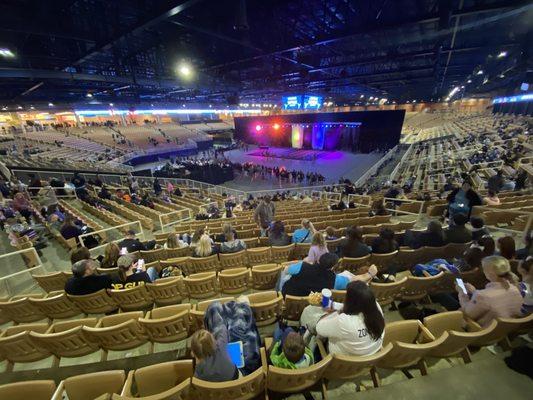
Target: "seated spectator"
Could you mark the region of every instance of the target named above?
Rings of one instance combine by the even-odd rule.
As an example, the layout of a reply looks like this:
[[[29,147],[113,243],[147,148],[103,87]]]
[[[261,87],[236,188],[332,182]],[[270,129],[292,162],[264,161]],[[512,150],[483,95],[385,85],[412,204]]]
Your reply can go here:
[[[200,239],[206,232],[205,227],[197,227],[191,238],[190,245],[190,247],[195,247]]]
[[[84,260],[91,259],[90,250],[86,247],[79,247],[71,251],[70,258],[71,265],[72,265],[79,261]]]
[[[332,241],[338,239],[335,228],[328,226],[325,230],[325,237],[326,241]]]
[[[311,221],[307,219],[303,219],[301,223],[301,228],[295,230],[292,236],[292,243],[311,243],[313,235],[316,231]]]
[[[227,234],[232,233],[233,233],[235,239],[236,237],[237,239],[237,233],[236,231],[231,224],[226,222],[227,223],[223,223],[222,228],[222,233],[217,235],[216,234],[215,241],[221,243],[222,243],[227,240],[226,239]]]
[[[137,251],[143,251],[150,250],[154,248],[156,243],[154,240],[143,243],[138,239],[136,237],[136,232],[133,230],[127,230],[125,239],[121,241],[118,245],[121,249],[125,247],[128,253],[133,253]]]
[[[497,246],[498,250],[497,255],[499,255],[507,259],[507,260],[511,260],[515,258],[516,253],[515,248],[515,243],[513,238],[509,236],[504,236],[506,237],[500,237],[497,241]]]
[[[497,193],[501,191],[504,184],[505,180],[503,176],[504,172],[503,170],[498,170],[496,174],[493,175],[488,179],[487,184],[489,192]]]
[[[198,258],[211,256],[211,255],[215,254],[215,252],[212,246],[212,241],[210,237],[206,234],[203,234],[200,238],[195,247],[194,246],[193,257],[198,257]]]
[[[76,225],[74,221],[70,215],[67,215],[63,224],[61,227],[60,232],[64,239],[68,240],[72,238],[76,238],[77,241],[79,239],[78,238],[83,232],[81,228],[77,225]]]
[[[66,281],[65,288],[65,293],[72,295],[87,295],[98,291],[102,289],[110,289],[112,283],[111,278],[107,275],[97,275],[96,269],[98,265],[96,261],[89,259],[84,259],[79,261],[78,261],[72,265],[72,270],[73,276]]]
[[[533,256],[533,231],[529,230],[525,236],[524,239],[525,247],[518,250],[517,250],[516,254],[516,258],[519,259],[525,259],[530,256]]]
[[[109,191],[106,186],[102,186],[102,187],[99,193],[98,192],[98,197],[102,199],[111,200],[111,194]]]
[[[501,204],[501,202],[496,192],[489,190],[487,196],[483,198],[483,204],[490,206],[497,206]]]
[[[339,257],[333,253],[326,253],[320,257],[318,264],[309,264],[305,262],[298,262],[287,267],[285,274],[289,276],[288,280],[282,276],[281,281],[281,291],[283,295],[306,296],[311,292],[319,292],[324,288],[339,290],[344,290],[351,280],[362,280],[367,282],[373,279],[377,272],[377,268],[373,265],[367,273],[356,275],[345,272],[337,274],[333,271],[338,262]]]
[[[318,261],[322,255],[328,252],[328,248],[326,244],[324,236],[321,232],[316,232],[313,236],[310,248],[307,257],[303,260],[310,264],[314,264],[318,262]]]
[[[375,200],[372,204],[371,211],[369,212],[369,216],[377,216],[390,215],[390,214],[386,209],[384,201],[384,198],[382,198]]]
[[[101,262],[101,268],[118,268],[117,262],[120,256],[120,248],[116,243],[112,242],[107,244],[104,250],[104,255]]]
[[[223,329],[218,329],[216,338],[212,333],[204,329],[197,330],[191,337],[191,354],[195,360],[195,367],[194,376],[202,380],[213,382],[222,382],[237,379],[239,374],[238,370],[231,360],[226,349],[228,342],[228,334],[227,327]]]
[[[225,241],[221,244],[220,249],[220,253],[233,253],[241,251],[246,249],[246,245],[244,241],[235,238],[235,234],[232,229],[228,229],[225,234]]]
[[[533,313],[533,257],[529,257],[521,262],[518,268],[518,272],[522,279],[518,286],[523,297],[523,303],[521,311],[523,315],[528,315]]]
[[[173,233],[171,233],[167,238],[166,242],[164,243],[163,248],[168,249],[174,249],[186,247],[188,246],[188,244],[182,240],[180,238],[179,234]]]
[[[482,259],[482,267],[485,275],[489,282],[484,289],[478,290],[471,284],[465,283],[467,292],[466,294],[458,287],[456,287],[462,311],[468,317],[474,320],[483,326],[487,326],[494,318],[514,318],[520,316],[523,298],[519,290],[515,285],[517,282],[516,276],[512,273],[508,260],[500,256],[490,256]]]
[[[464,272],[483,267],[481,262],[484,257],[482,249],[478,247],[469,247],[463,254],[462,258],[456,263],[455,263],[460,272]]]
[[[437,247],[444,246],[446,243],[444,230],[442,229],[442,225],[437,221],[430,221],[427,226],[427,230],[419,235],[418,244],[422,247],[426,246],[431,247]]]
[[[30,218],[33,214],[31,204],[24,194],[21,191],[15,194],[13,201],[13,207],[14,211],[19,212],[21,216],[25,218],[28,223],[31,223]]]
[[[378,237],[373,240],[372,245],[372,252],[379,254],[385,254],[393,252],[398,250],[399,246],[395,238],[395,232],[388,228],[382,228],[380,232]]]
[[[473,190],[471,184],[469,180],[465,180],[460,188],[455,189],[448,195],[447,200],[449,204],[448,209],[449,214],[450,218],[457,214],[461,214],[465,215],[469,217],[473,206],[482,204],[482,201],[478,193]]]
[[[269,244],[272,246],[284,246],[290,244],[290,239],[286,233],[285,234],[285,229],[284,225],[282,221],[275,221],[272,225],[268,232]]]
[[[273,366],[286,369],[295,369],[310,367],[314,362],[313,352],[306,346],[303,337],[298,333],[294,331],[292,327],[284,325],[278,332],[278,334],[274,333],[274,342],[269,354],[270,354],[269,358]]]
[[[117,262],[118,269],[118,276],[113,280],[112,287],[115,290],[119,290],[131,288],[151,282],[158,278],[157,271],[152,267],[149,268],[150,274],[146,270],[143,264],[139,269],[139,261],[136,262],[132,256],[128,254],[120,257]]]
[[[381,308],[377,302],[371,289],[364,282],[356,281],[347,284],[345,301],[341,311],[332,313],[319,320],[316,326],[317,336],[328,339],[328,353],[333,354],[362,356],[374,354],[380,350],[383,342],[385,322]]]
[[[488,235],[490,236],[490,231],[484,226],[484,222],[483,218],[475,216],[474,216],[470,218],[470,223],[472,227],[472,240],[476,241],[482,238],[483,236]]]
[[[61,226],[62,228],[62,223],[59,218],[57,214],[51,214],[48,219],[48,226],[50,230],[56,234],[60,234]]]
[[[464,214],[457,213],[453,215],[452,219],[454,223],[449,225],[445,232],[446,241],[449,243],[467,243],[472,241],[472,233],[465,225],[468,221],[468,217]]]
[[[39,203],[44,207],[48,209],[49,209],[54,206],[58,206],[58,200],[56,194],[54,190],[51,186],[47,184],[43,188],[39,190],[38,194],[39,198]]]
[[[373,250],[363,242],[362,231],[359,227],[355,226],[351,226],[346,229],[346,236],[341,242],[339,247],[340,251],[340,256],[343,257],[356,258],[363,257],[369,254]]]
[[[496,247],[494,239],[490,236],[486,235],[477,241],[477,245],[482,249],[483,253],[483,257],[486,257],[494,255],[496,250]]]
[[[179,187],[176,186],[176,187],[173,193],[176,196],[181,197],[183,196],[181,191]]]

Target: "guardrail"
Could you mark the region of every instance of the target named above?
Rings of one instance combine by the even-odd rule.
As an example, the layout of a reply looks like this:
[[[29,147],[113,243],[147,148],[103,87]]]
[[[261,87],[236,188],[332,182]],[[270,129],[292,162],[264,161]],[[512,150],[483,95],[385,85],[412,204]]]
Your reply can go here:
[[[394,154],[397,150],[399,145],[397,145],[391,149],[376,163],[363,174],[354,184],[357,188],[361,186],[367,181],[369,177],[376,173],[380,166],[387,161],[392,158]]]
[[[74,187],[50,187],[45,190],[52,190],[54,191],[56,198],[76,199],[77,197]],[[24,189],[30,199],[37,199],[40,197],[39,192],[36,196],[31,194],[31,190],[40,190],[38,191],[45,189],[42,187],[25,187]],[[66,194],[62,195],[59,195],[55,192],[61,190],[65,191]]]
[[[145,241],[145,235],[140,221],[134,221],[115,226],[83,234],[78,237],[81,245],[82,246],[86,247],[84,240],[84,238],[91,236],[100,235],[105,233],[105,236],[107,240],[107,232],[114,230],[126,230],[133,229],[133,225],[137,227],[136,232],[137,230],[136,237],[140,237]],[[106,240],[106,244],[110,242]],[[110,241],[116,241],[115,239]]]
[[[0,296],[4,297],[8,297],[21,292],[20,288],[26,284],[20,278],[21,275],[29,273],[43,267],[42,262],[35,248],[30,247],[28,248],[0,255],[0,263],[3,267],[3,273],[10,269],[15,271],[4,276],[0,277]],[[20,265],[21,269],[17,271],[19,266],[12,257],[21,258],[24,265]],[[31,279],[31,283],[35,284],[32,277]]]
[[[400,161],[396,166],[391,173],[390,178],[391,183],[396,177],[401,167],[404,163],[407,158],[413,150],[414,146],[414,143],[411,143],[408,149],[404,154],[400,160]]]
[[[190,219],[192,218],[192,213],[191,209],[186,208],[188,209],[179,210],[159,215],[159,222],[161,229],[162,232],[165,232],[165,229],[169,227]],[[170,221],[170,217],[173,215],[178,215],[181,217],[184,213],[188,215],[187,216],[179,219]],[[165,218],[170,222],[165,223],[163,222]]]

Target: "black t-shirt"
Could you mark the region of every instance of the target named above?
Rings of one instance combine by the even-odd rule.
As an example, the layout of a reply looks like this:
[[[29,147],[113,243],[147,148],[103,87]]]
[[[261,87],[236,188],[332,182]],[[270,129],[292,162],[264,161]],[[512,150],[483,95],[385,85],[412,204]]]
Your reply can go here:
[[[144,271],[142,272],[138,272],[128,276],[125,281],[121,281],[119,277],[114,278],[112,284],[112,289],[117,290],[132,288],[138,286],[143,285],[151,282],[149,275]]]
[[[119,248],[126,247],[128,252],[129,253],[130,253],[143,250],[142,251],[146,250],[144,245],[137,239],[125,239],[119,243]]]
[[[303,262],[299,273],[293,276],[283,285],[282,292],[283,296],[287,295],[298,296],[306,296],[310,294],[310,292],[319,292],[324,288],[333,289],[335,284],[336,276],[332,270],[325,270],[316,264],[314,265]]]
[[[76,277],[72,277],[68,279],[65,285],[65,292],[72,295],[85,295],[93,293],[98,291],[102,289],[107,289],[111,288],[111,278],[107,275],[92,275],[80,278]]]

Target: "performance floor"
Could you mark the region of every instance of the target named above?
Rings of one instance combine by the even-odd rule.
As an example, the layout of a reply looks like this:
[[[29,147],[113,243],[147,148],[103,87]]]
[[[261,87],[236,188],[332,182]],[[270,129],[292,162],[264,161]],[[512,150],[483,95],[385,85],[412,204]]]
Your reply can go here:
[[[290,149],[270,148],[269,153],[291,158],[282,158],[271,156],[261,156],[262,150],[252,148],[247,151],[239,150],[228,151],[224,155],[231,161],[237,163],[244,163],[249,162],[270,167],[282,167],[288,170],[300,170],[304,172],[319,172],[326,178],[326,184],[337,183],[340,177],[347,178],[354,181],[361,177],[364,173],[382,157],[384,153],[361,154],[339,151],[326,151],[320,152]],[[281,183],[273,177],[266,178],[236,175],[236,179],[222,185],[233,188],[244,190],[257,190],[296,186],[307,186],[305,181],[300,185],[289,184],[285,182]],[[316,158],[312,160],[311,153],[319,153]],[[305,159],[293,159],[297,157]]]

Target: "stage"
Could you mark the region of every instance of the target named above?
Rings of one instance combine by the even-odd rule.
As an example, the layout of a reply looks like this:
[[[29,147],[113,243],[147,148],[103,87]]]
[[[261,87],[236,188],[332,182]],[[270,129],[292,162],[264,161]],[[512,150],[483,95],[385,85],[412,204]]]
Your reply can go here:
[[[320,172],[326,179],[325,184],[337,183],[340,177],[347,178],[355,181],[361,176],[385,154],[381,153],[359,154],[342,151],[320,151],[273,147],[269,147],[270,156],[259,155],[262,151],[267,150],[252,146],[247,151],[241,150],[232,150],[225,153],[226,158],[235,163],[252,163],[269,167],[278,167],[290,170],[298,170],[304,172]],[[270,177],[263,179],[259,177],[236,175],[234,180],[223,185],[233,188],[244,190],[280,189],[280,183]],[[281,156],[294,155],[295,151],[299,156],[317,154],[317,159],[299,159],[276,157],[271,155]],[[300,185],[283,182],[283,187],[306,186],[305,182]]]
[[[307,150],[291,148],[279,148],[261,147],[246,154],[248,155],[265,158],[273,158],[288,159],[306,161],[314,161],[321,158],[326,158],[332,155],[329,153],[337,153],[334,151],[325,151]]]

